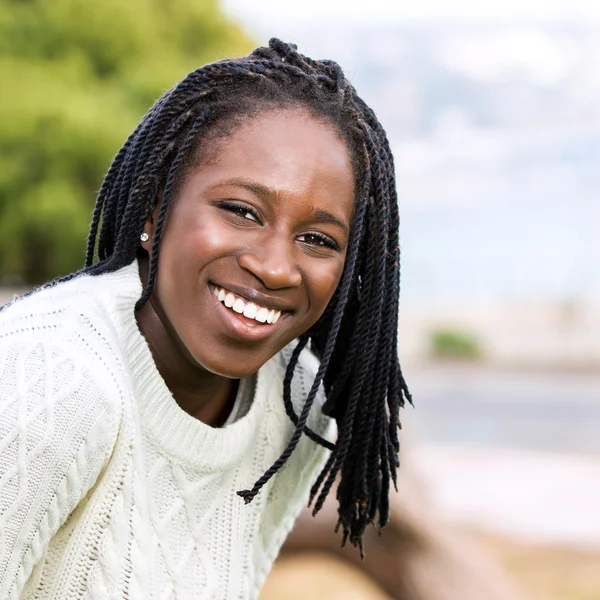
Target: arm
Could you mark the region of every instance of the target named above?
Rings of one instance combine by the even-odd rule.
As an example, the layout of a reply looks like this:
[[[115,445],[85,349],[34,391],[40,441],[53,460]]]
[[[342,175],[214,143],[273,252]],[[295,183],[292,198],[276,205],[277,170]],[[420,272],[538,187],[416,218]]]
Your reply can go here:
[[[308,510],[304,511],[282,549],[283,553],[323,552],[337,557],[359,569],[386,590],[390,597],[405,600],[482,600],[521,600],[522,594],[510,577],[483,550],[449,526],[435,518],[422,495],[417,482],[403,471],[399,481],[400,493],[391,495],[391,521],[379,537],[377,527],[368,527],[364,537],[365,559],[361,561],[359,552],[350,546],[340,548],[340,535],[333,532],[337,517],[335,495],[331,493],[321,513],[314,519]]]
[[[5,335],[0,338],[0,598],[17,597],[50,540],[94,483],[107,460],[115,440],[118,417],[114,402],[107,401],[116,391],[109,378],[97,378],[86,365],[85,356],[66,343],[49,343],[39,331],[36,337],[23,335]]]

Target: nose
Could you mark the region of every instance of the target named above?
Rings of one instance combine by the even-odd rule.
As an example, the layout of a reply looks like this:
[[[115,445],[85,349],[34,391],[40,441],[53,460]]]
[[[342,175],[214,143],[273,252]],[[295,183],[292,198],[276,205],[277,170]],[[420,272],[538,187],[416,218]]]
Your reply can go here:
[[[300,286],[302,279],[301,272],[295,259],[292,243],[282,240],[277,236],[272,235],[267,239],[262,239],[260,244],[248,249],[239,255],[238,260],[240,267],[251,273],[261,281],[267,289],[280,289]]]

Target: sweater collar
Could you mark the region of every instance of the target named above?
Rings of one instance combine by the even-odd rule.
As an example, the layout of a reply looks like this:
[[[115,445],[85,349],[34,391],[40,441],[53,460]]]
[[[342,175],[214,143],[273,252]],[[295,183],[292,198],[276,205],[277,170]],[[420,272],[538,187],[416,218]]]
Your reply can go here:
[[[118,322],[117,327],[126,363],[133,385],[135,399],[143,430],[173,459],[208,472],[217,472],[238,463],[250,448],[260,426],[261,416],[274,403],[281,402],[282,379],[273,359],[260,369],[257,376],[254,398],[250,409],[245,416],[233,423],[221,428],[211,427],[188,414],[180,408],[157,369],[147,342],[139,329],[134,312],[134,307],[142,292],[137,261],[115,272],[101,276],[106,279],[107,291],[114,304],[114,314]]]

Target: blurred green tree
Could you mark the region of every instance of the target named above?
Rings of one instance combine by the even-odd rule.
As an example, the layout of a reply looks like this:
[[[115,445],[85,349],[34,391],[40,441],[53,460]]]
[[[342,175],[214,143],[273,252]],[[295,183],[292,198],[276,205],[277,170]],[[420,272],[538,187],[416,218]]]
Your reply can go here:
[[[250,39],[220,11],[217,0],[105,0],[98,2],[79,0],[0,0],[0,195],[0,282],[9,280],[37,284],[78,269],[83,265],[85,239],[97,190],[112,158],[141,117],[160,94],[197,66],[222,57],[246,54],[252,45]]]

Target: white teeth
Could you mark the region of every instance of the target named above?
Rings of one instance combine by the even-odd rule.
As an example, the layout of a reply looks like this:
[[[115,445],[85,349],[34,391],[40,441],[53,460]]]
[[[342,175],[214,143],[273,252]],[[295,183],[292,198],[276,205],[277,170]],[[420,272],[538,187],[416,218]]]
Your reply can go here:
[[[227,308],[231,308],[236,312],[243,315],[248,318],[253,319],[261,323],[266,323],[273,324],[277,322],[281,315],[281,311],[267,308],[259,306],[251,302],[247,302],[241,298],[236,296],[232,293],[226,291],[222,288],[213,287],[212,292]]]
[[[244,311],[245,305],[243,300],[239,298],[236,298],[232,308],[236,312],[241,314]]]
[[[259,322],[264,323],[268,320],[267,319],[269,312],[268,308],[261,307],[257,312],[256,316],[253,318]]]
[[[248,318],[254,319],[256,317],[257,311],[257,307],[256,305],[252,303],[248,303],[245,307],[243,311],[243,315]]]

